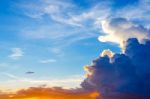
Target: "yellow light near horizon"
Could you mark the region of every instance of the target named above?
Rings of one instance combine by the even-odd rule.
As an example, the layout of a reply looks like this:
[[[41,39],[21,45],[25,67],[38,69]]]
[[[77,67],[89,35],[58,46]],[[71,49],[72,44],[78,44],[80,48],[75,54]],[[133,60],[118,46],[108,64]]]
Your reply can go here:
[[[18,99],[38,99],[40,98],[34,97],[27,97],[29,98],[25,97],[27,98],[15,98]],[[13,99],[14,99],[14,98],[13,97]]]
[[[32,97],[30,98],[26,98],[29,99],[37,99],[39,98]]]
[[[17,92],[12,94],[13,93],[8,93],[0,94],[0,99],[95,99],[101,95],[96,91],[90,92],[83,92],[79,90],[76,90],[79,92],[69,92],[69,90],[64,89],[60,89],[44,88],[29,88],[31,89],[27,89],[21,90]]]
[[[101,95],[97,92],[93,92],[91,95],[92,98],[95,99],[97,97]]]

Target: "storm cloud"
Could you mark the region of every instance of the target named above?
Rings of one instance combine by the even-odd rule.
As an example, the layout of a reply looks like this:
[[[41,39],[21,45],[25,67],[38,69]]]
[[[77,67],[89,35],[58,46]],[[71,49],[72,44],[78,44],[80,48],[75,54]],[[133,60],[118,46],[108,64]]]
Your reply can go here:
[[[115,19],[110,19],[106,21],[102,22],[102,27],[103,31],[107,34],[104,36],[100,36],[98,40],[106,42],[111,42],[119,44],[123,52],[114,54],[112,51],[108,50],[104,50],[101,54],[97,59],[93,60],[91,65],[85,66],[85,70],[87,71],[87,77],[81,84],[82,87],[87,90],[96,90],[101,94],[101,98],[104,99],[116,99],[146,99],[150,98],[150,39],[150,33],[149,29],[137,24],[135,24],[124,18],[113,18]]]
[[[150,41],[146,41],[145,44],[140,44],[137,39],[133,38],[127,40],[126,45],[125,53],[119,54],[114,54],[113,57],[109,57],[109,55],[101,56],[93,61],[91,65],[87,66],[86,67],[86,71],[87,69],[89,74],[88,76],[81,85],[84,88],[88,90],[95,90],[95,89],[103,95],[106,96],[118,94],[130,94],[137,95],[146,96],[150,95],[150,50],[149,52],[150,46]]]

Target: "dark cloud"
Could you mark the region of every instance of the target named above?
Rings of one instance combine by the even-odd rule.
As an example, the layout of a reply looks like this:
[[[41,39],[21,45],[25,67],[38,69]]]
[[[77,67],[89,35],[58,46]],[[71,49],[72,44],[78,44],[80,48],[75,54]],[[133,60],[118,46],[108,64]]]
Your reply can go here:
[[[126,43],[125,49],[125,53],[119,54],[114,54],[114,56],[113,57],[105,56],[101,56],[97,59],[92,62],[92,64],[86,67],[88,71],[89,75],[88,76],[83,82],[81,85],[81,86],[87,90],[95,90],[95,89],[99,92],[104,96],[111,96],[118,95],[127,94],[135,96],[149,96],[150,94],[150,41],[145,41],[145,44],[140,44],[137,39],[133,38],[134,39],[129,39]],[[144,99],[148,99],[146,98],[141,98]]]
[[[26,74],[34,74],[36,72],[31,71],[27,71]]]

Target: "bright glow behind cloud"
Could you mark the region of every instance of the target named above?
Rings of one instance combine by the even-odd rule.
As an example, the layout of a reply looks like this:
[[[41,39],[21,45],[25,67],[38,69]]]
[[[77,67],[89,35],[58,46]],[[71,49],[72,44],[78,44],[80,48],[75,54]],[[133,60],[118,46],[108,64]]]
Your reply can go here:
[[[119,46],[123,46],[123,42],[129,39],[130,38],[136,38],[140,41],[138,42],[142,42],[145,39],[150,39],[150,33],[149,29],[146,28],[140,25],[136,24],[135,24],[124,18],[114,18],[114,19],[102,21],[102,30],[104,31],[105,35],[103,36],[99,36],[99,41],[104,42],[113,42],[119,44],[121,45]]]
[[[113,58],[114,53],[109,49],[105,50],[104,49],[100,56],[102,57],[107,56],[111,58],[112,56]]]

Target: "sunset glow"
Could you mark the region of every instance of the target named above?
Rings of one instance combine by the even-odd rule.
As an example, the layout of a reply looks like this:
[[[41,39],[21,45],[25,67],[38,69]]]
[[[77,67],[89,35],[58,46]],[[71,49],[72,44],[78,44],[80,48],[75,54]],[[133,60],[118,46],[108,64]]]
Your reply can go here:
[[[99,93],[97,92],[86,92],[82,91],[78,92],[74,92],[77,90],[73,90],[75,91],[61,89],[57,88],[59,89],[55,88],[57,89],[43,88],[32,88],[25,90],[21,90],[16,93],[12,94],[2,94],[0,95],[0,99],[97,99],[95,98],[99,96]]]
[[[0,99],[150,99],[150,0],[0,0]]]

